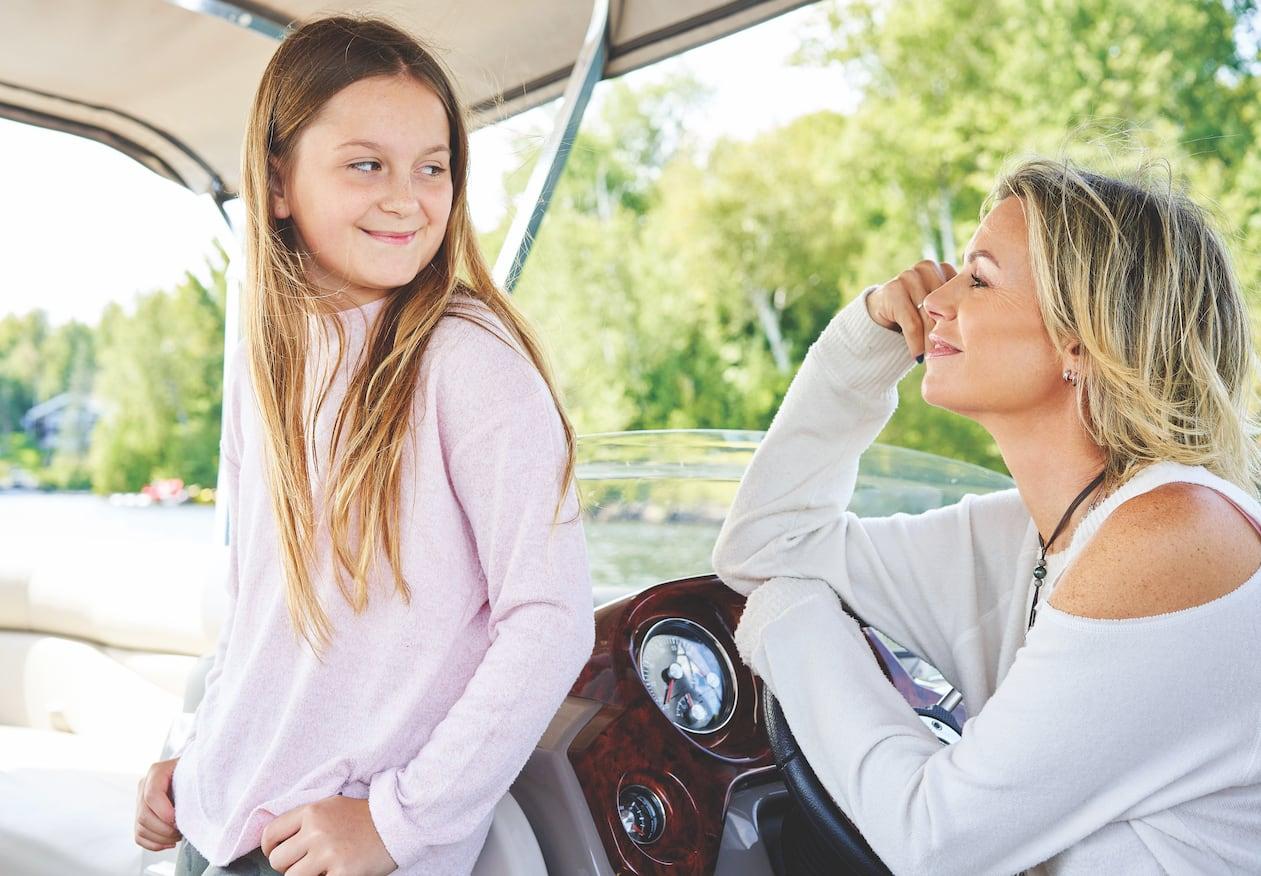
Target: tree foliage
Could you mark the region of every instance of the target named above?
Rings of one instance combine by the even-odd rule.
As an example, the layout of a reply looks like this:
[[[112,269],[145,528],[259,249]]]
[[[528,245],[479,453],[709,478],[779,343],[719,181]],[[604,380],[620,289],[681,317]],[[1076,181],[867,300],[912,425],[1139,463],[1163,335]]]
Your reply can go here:
[[[810,114],[748,140],[707,141],[693,123],[710,96],[694,77],[678,76],[631,87],[622,79],[603,85],[599,109],[584,122],[518,288],[518,300],[542,331],[579,432],[653,428],[766,428],[809,346],[841,305],[925,255],[953,260],[976,226],[986,193],[1010,160],[1032,154],[1073,155],[1105,171],[1126,169],[1142,154],[1166,157],[1177,182],[1215,210],[1249,291],[1261,280],[1261,119],[1258,109],[1257,12],[1254,0],[852,0],[821,5],[801,36],[800,65],[841,67],[858,94],[851,111]],[[49,326],[43,312],[0,318],[0,458],[29,460],[38,450],[17,430],[25,410],[60,393],[90,387],[104,409],[86,457],[44,461],[50,483],[87,482],[100,491],[134,489],[159,475],[212,484],[217,463],[226,256],[220,250],[207,285],[190,274],[176,289],[141,297],[132,313],[110,307],[97,326]],[[900,407],[880,440],[1003,469],[995,445],[976,424],[923,404],[915,372],[899,387]],[[506,233],[508,218],[484,239],[492,254]],[[525,173],[505,177],[505,193],[519,193]],[[542,135],[522,139],[521,153],[537,151]]]
[[[135,490],[157,477],[179,477],[190,483],[209,485],[216,483],[222,399],[224,310],[226,298],[226,253],[218,248],[216,260],[208,261],[209,285],[190,272],[174,290],[139,296],[132,314],[113,304],[104,313],[99,327],[100,363],[95,392],[104,410],[93,435],[89,460],[93,488],[99,492]]]
[[[686,427],[765,428],[809,345],[841,304],[924,256],[952,260],[975,229],[985,195],[1012,158],[1034,154],[1071,155],[1106,170],[1123,171],[1140,156],[1165,156],[1198,201],[1218,205],[1225,231],[1235,237],[1244,281],[1254,289],[1261,265],[1261,162],[1257,156],[1256,65],[1239,34],[1256,15],[1253,2],[1101,0],[1002,0],[996,3],[858,0],[824,6],[803,40],[799,63],[843,66],[862,95],[854,112],[813,114],[748,141],[721,141],[711,149],[641,150],[632,144],[686,142],[652,127],[668,115],[654,109],[670,88],[635,91],[619,85],[567,171],[521,284],[519,298],[548,336],[576,422],[582,431]],[[880,440],[1004,468],[993,442],[977,425],[923,404],[914,375],[900,386],[901,406]],[[592,168],[646,167],[632,201],[600,195],[609,175]]]

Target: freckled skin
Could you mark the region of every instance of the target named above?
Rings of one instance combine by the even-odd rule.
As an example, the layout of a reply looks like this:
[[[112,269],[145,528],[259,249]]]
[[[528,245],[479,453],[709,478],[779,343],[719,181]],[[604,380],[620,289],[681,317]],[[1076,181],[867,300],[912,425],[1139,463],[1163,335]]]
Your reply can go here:
[[[1261,537],[1232,505],[1214,490],[1195,484],[1171,482],[1123,504],[1110,515],[1053,592],[1050,604],[1070,614],[1105,619],[1144,617],[1189,608],[1223,596],[1249,579],[1261,565]]]

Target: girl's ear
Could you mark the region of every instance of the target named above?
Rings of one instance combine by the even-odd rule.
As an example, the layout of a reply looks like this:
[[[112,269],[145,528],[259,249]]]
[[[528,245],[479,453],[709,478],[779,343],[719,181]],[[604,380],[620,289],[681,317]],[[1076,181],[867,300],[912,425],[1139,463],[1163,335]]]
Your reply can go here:
[[[286,194],[284,176],[275,160],[268,160],[268,166],[269,170],[268,175],[269,200],[272,216],[276,219],[287,219],[291,217],[292,213]]]

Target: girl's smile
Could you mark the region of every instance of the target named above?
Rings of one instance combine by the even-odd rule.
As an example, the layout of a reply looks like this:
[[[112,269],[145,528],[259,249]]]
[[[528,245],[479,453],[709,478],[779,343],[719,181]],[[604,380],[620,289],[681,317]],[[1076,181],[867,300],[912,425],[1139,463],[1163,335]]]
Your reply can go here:
[[[397,233],[372,231],[364,229],[367,234],[374,239],[389,245],[398,246],[404,246],[411,243],[416,238],[416,232]]]

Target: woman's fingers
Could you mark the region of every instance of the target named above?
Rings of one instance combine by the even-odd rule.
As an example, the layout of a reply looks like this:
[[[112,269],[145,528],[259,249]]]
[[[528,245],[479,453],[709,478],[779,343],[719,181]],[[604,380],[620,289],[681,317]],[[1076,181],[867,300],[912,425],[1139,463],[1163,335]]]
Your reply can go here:
[[[867,309],[873,320],[884,327],[902,333],[912,356],[919,359],[928,347],[927,336],[935,324],[923,305],[928,295],[958,275],[955,269],[950,263],[922,260],[867,295]]]
[[[946,278],[939,263],[929,260],[923,260],[915,265],[913,269],[919,280],[924,296],[945,282]],[[922,296],[916,303],[923,300]]]
[[[913,358],[917,358],[923,354],[925,333],[920,309],[912,303],[912,299],[908,297],[903,299],[898,303],[897,318],[910,354]]]
[[[898,302],[898,321],[907,344],[911,356],[917,359],[924,354],[926,332],[925,321],[921,304],[930,291],[944,281],[934,262],[920,262],[914,267],[903,272],[899,277],[905,293]]]

